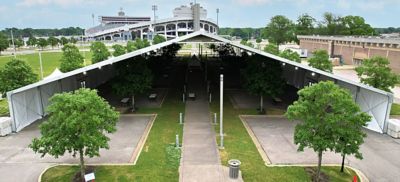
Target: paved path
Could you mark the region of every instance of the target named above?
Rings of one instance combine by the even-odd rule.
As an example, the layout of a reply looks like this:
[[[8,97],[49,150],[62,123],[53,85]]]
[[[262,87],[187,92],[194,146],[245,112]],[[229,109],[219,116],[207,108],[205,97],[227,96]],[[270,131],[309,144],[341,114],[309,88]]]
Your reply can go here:
[[[293,144],[293,135],[296,122],[291,122],[284,118],[262,117],[246,117],[245,119],[266,153],[273,164],[297,164],[304,163],[309,164],[311,163],[316,164],[317,160],[317,154],[310,149],[306,149],[305,152],[297,152],[297,146]],[[372,182],[398,182],[400,178],[400,139],[394,139],[388,136],[371,131],[365,130],[367,134],[364,145],[363,143],[360,148],[364,158],[363,160],[359,160],[352,157],[346,157],[346,164],[361,170],[368,178]],[[323,162],[340,164],[341,160],[340,154],[335,154],[330,152],[326,152],[323,157]]]
[[[180,181],[186,182],[193,181],[222,181],[222,166],[221,166],[218,152],[215,132],[210,121],[210,116],[209,107],[206,94],[202,83],[203,83],[201,75],[198,71],[194,71],[189,74],[188,87],[188,92],[195,92],[196,96],[196,100],[188,100],[186,104],[185,113],[185,122],[183,130],[183,152],[180,170]]]
[[[4,137],[0,137],[0,182],[18,181],[27,182],[33,182],[37,181],[40,174],[44,169],[52,165],[62,163],[78,163],[79,159],[73,157],[67,153],[63,156],[56,159],[51,156],[47,155],[42,159],[39,154],[34,153],[28,146],[33,138],[40,136],[40,132],[38,128],[39,123],[37,122],[27,127],[19,133]],[[92,164],[107,163],[112,163],[116,164],[121,163],[129,163],[133,152],[137,146],[138,142],[151,118],[150,116],[121,115],[120,120],[117,124],[117,132],[109,135],[110,139],[109,146],[110,146],[110,150],[100,149],[100,157],[90,158],[92,159],[86,158],[84,162]]]

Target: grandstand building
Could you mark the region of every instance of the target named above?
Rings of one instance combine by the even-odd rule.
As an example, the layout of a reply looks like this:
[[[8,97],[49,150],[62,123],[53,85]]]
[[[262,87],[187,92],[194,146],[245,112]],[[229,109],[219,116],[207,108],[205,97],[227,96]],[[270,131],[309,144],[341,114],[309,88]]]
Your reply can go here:
[[[172,39],[181,36],[189,34],[195,31],[204,31],[208,33],[216,34],[218,30],[218,25],[211,19],[207,18],[207,10],[202,7],[198,4],[192,4],[191,2],[190,6],[185,6],[185,5],[178,7],[173,10],[173,17],[171,18],[153,20],[149,17],[134,17],[126,16],[122,9],[118,14],[118,16],[100,16],[99,19],[102,24],[85,30],[85,35],[88,40],[133,40],[137,38],[148,39],[152,39],[153,36],[157,34],[165,36],[168,39]]]

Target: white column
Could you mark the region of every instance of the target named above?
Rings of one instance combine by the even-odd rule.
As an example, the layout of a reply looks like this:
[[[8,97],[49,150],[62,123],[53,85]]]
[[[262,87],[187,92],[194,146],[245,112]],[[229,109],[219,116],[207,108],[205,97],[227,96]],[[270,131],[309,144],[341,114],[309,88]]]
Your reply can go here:
[[[223,131],[223,74],[221,74],[220,77],[220,148],[224,148],[223,141],[223,136],[224,138]]]
[[[178,35],[178,24],[175,24],[175,31],[176,37],[180,37]]]
[[[167,41],[167,25],[164,25],[164,36]]]

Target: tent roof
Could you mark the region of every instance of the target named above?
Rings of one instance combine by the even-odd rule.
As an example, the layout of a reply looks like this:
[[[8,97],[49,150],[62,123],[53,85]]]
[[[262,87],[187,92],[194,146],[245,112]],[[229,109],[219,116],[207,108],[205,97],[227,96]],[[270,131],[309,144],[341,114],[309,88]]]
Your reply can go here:
[[[257,54],[291,65],[322,75],[329,77],[333,79],[342,81],[363,88],[392,97],[394,96],[391,93],[380,90],[361,83],[355,82],[345,78],[340,77],[331,73],[326,72],[312,67],[283,58],[240,44],[221,37],[217,35],[212,34],[202,31],[198,31],[193,33],[182,36],[168,41],[157,44],[141,49],[116,57],[112,57],[107,60],[97,63],[69,72],[46,79],[40,81],[20,88],[9,92],[6,94],[12,94],[22,92],[29,89],[50,83],[56,81],[92,70],[97,69],[101,69],[101,67],[125,60],[148,52],[157,50],[161,48],[175,43],[196,42],[202,43],[206,42],[208,43],[212,42],[229,44],[233,46],[249,52]]]
[[[44,78],[44,80],[45,80],[57,77],[62,75],[63,74],[57,67],[51,74]]]

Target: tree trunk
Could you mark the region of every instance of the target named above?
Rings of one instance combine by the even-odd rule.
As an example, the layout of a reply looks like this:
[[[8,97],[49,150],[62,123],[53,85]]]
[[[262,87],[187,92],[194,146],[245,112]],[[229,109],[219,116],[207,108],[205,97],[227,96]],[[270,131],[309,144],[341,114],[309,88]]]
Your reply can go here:
[[[136,111],[135,104],[135,97],[133,93],[132,98],[132,112],[135,112]]]
[[[345,154],[342,154],[342,163],[340,172],[342,172],[343,174],[344,170],[344,166],[345,158]]]
[[[85,175],[85,169],[84,162],[83,153],[83,149],[80,149],[79,153],[80,157],[80,163],[81,177],[82,181],[85,181],[84,177]]]
[[[322,161],[322,151],[319,151],[318,154],[318,166],[317,171],[316,182],[319,182],[320,180],[321,165]]]
[[[260,97],[260,113],[262,113],[263,115],[264,111],[263,98],[262,94]]]

